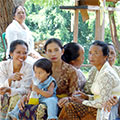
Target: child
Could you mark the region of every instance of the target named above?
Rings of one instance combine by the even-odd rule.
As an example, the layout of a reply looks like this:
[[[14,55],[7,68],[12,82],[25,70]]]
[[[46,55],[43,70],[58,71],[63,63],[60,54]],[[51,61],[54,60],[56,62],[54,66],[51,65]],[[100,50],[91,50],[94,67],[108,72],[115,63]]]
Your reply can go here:
[[[47,111],[48,117],[47,119],[52,120],[56,120],[57,118],[58,108],[57,104],[58,100],[56,96],[56,89],[57,87],[55,79],[51,76],[52,72],[52,64],[48,59],[44,58],[40,59],[34,63],[33,68],[35,76],[36,79],[40,81],[39,85],[38,86],[34,85],[32,85],[32,90],[36,92],[39,96],[39,102],[43,102],[45,103],[47,107]],[[15,120],[19,119],[18,118],[19,109],[17,105],[8,115]]]

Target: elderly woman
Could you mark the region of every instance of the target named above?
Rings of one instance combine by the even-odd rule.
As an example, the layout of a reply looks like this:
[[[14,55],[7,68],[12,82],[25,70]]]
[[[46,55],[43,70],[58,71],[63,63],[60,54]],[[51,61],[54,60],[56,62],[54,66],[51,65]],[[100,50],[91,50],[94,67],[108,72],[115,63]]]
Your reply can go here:
[[[10,45],[12,41],[19,39],[25,41],[28,45],[28,50],[29,50],[28,54],[29,58],[28,56],[27,60],[29,63],[33,62],[37,59],[41,57],[34,49],[34,43],[33,38],[28,28],[25,24],[24,22],[26,17],[25,9],[21,6],[18,6],[14,8],[13,11],[13,17],[14,19],[11,24],[7,27],[6,32],[6,37],[8,49],[7,50],[7,56],[6,54],[7,58],[9,54]],[[35,59],[32,59],[33,58]]]
[[[76,68],[77,72],[79,78],[78,83],[79,90],[83,90],[86,80],[86,79],[81,70],[80,71],[80,67],[84,60],[84,49],[79,43],[71,42],[73,43],[69,43],[65,44],[63,48],[64,48],[64,52],[62,56],[62,60],[69,64],[70,64]]]
[[[78,90],[78,77],[76,71],[76,70],[73,66],[66,63],[61,59],[61,55],[62,56],[64,51],[60,40],[56,38],[51,38],[50,40],[49,38],[45,44],[44,48],[47,56],[52,63],[52,69],[53,73],[52,75],[55,79],[57,83],[58,88],[57,89],[56,93],[58,98],[59,98],[58,104],[60,108],[62,108],[64,104],[68,102],[69,100],[69,99],[74,91]],[[21,109],[20,113],[22,113],[19,115],[20,119],[32,119],[30,118],[34,117],[27,114],[26,116],[25,112],[29,109],[25,108],[24,102],[27,101],[27,98],[28,97],[24,96],[19,105],[20,111]],[[40,106],[42,105],[39,105],[38,108],[37,111],[40,112],[44,112],[42,108],[41,110],[42,107],[39,107]],[[39,120],[43,118],[39,118],[39,113],[37,113],[37,119]],[[46,119],[45,117],[44,119]]]
[[[109,52],[108,61],[111,66],[117,73],[120,78],[120,68],[119,67],[114,65],[116,57],[116,52],[113,44],[108,43],[107,46],[108,44]],[[90,89],[95,78],[95,77],[97,70],[95,66],[93,66],[89,72],[89,74],[87,82],[85,84],[84,88],[84,92],[87,94],[92,94],[91,91],[91,89]]]
[[[107,60],[108,59],[109,51],[108,45],[101,41],[94,41],[90,47],[89,52],[89,59],[91,64],[97,68],[97,72],[93,83],[91,87],[91,91],[93,95],[88,95],[82,92],[76,92],[73,96],[70,102],[63,107],[64,113],[64,115],[60,114],[60,119],[63,120],[74,120],[72,119],[78,120],[82,120],[87,119],[94,120],[98,119],[99,120],[101,119],[100,114],[101,109],[103,105],[112,95],[119,94],[118,86],[120,85],[120,80],[117,74],[114,70],[109,64]],[[96,115],[96,111],[97,113],[97,118]]]
[[[7,104],[6,101],[7,101],[6,98],[11,98],[17,95],[23,95],[28,93],[30,88],[30,84],[32,83],[32,66],[29,64],[25,62],[25,61],[27,57],[28,51],[28,47],[27,43],[21,40],[15,40],[17,41],[13,41],[10,46],[10,53],[11,59],[10,59],[6,61],[2,61],[0,64],[0,94],[1,98],[0,100],[1,104],[0,109],[1,112],[0,113],[1,114],[3,115],[6,111],[6,106],[8,106],[9,102],[9,100]],[[16,100],[13,101],[15,102],[14,104],[18,101]],[[10,105],[12,104],[11,102]],[[9,97],[7,97],[8,95]],[[3,117],[5,117],[4,115]]]

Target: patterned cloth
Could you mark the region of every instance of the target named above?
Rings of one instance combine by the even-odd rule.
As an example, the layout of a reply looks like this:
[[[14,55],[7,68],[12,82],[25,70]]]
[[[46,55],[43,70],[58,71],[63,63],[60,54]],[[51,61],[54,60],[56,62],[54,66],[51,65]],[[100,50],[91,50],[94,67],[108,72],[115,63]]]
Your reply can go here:
[[[62,66],[60,71],[53,71],[53,74],[52,75],[55,79],[57,83],[58,88],[57,89],[57,95],[66,94],[69,96],[73,94],[72,93],[76,90],[78,90],[78,77],[76,71],[76,70],[73,66],[66,63],[62,61]]]
[[[97,109],[95,108],[89,107],[78,103],[72,102],[70,102],[65,105],[60,113],[59,118],[59,120],[96,120]]]
[[[25,105],[25,106],[24,110],[19,112],[19,116],[18,114],[20,120],[24,119],[25,120],[46,120],[47,118],[47,111],[46,106],[43,102],[43,104],[35,105]]]
[[[0,99],[0,120],[5,120],[6,117],[7,119],[6,120],[8,119],[6,116],[8,112],[12,110],[15,106],[16,105],[18,100],[19,100],[21,96],[19,95],[15,95],[17,96],[10,97],[6,94],[5,94],[2,96],[1,94]]]
[[[93,107],[98,109],[97,120],[100,120],[101,117],[100,112],[103,105],[112,95],[116,95],[119,94],[120,88],[120,79],[118,75],[115,71],[109,64],[107,61],[102,67],[100,71],[97,71],[93,84],[92,83],[91,91],[94,96],[89,96],[89,100],[85,100],[81,103],[87,106]]]
[[[78,86],[79,90],[83,91],[84,86],[86,82],[86,79],[83,73],[80,69],[77,69],[78,81]]]
[[[89,73],[88,79],[85,84],[84,88],[84,92],[87,94],[92,94],[91,91],[91,87],[94,81],[97,71],[96,67],[93,66],[90,70]],[[120,67],[118,66],[113,65],[112,67],[118,75],[120,79]]]
[[[90,90],[91,88],[91,91],[94,96],[89,96],[89,100],[84,100],[80,106],[81,106],[85,109],[87,108],[85,107],[92,108],[96,108],[98,112],[97,113],[97,120],[100,120],[101,116],[100,118],[100,111],[102,107],[103,103],[105,103],[111,96],[116,94],[119,93],[120,89],[120,81],[119,77],[112,67],[110,66],[108,62],[106,62],[103,66],[100,71],[97,71],[95,76],[93,82],[90,83],[92,84]],[[74,107],[76,111],[73,111],[72,112],[72,117],[74,118],[73,116],[76,116],[75,119],[76,120],[78,120],[77,116],[78,117],[80,117],[79,119],[81,119],[81,115],[80,114],[78,109],[78,113],[76,112],[78,108],[79,104],[77,105],[72,103],[73,109]],[[67,111],[69,111],[69,107],[70,107],[68,103]],[[68,113],[63,112],[63,117],[64,115],[64,114],[68,114]],[[89,115],[88,112],[85,112],[85,113]],[[66,107],[65,105],[64,110]],[[70,114],[68,116],[69,118]],[[70,110],[71,112],[71,107]],[[90,119],[93,120],[95,119]],[[71,103],[70,104],[71,106]],[[62,114],[61,115],[62,117]]]
[[[92,67],[89,72],[88,79],[85,84],[84,88],[84,92],[87,94],[92,94],[91,91],[91,87],[94,81],[97,71],[96,67]]]

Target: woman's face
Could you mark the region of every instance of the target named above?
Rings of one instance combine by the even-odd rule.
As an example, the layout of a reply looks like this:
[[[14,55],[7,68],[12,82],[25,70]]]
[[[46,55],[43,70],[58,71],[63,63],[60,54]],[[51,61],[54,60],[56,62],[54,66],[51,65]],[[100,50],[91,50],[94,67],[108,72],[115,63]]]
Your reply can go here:
[[[80,68],[80,67],[84,60],[84,48],[80,46],[79,51],[78,50],[79,56],[76,58],[78,59],[72,60],[70,64],[72,64],[74,67],[79,68]]]
[[[103,56],[102,47],[101,46],[93,45],[92,45],[89,50],[89,59],[90,63],[96,67],[97,69],[98,67],[101,68],[103,66],[107,59],[107,56]]]
[[[51,61],[54,62],[59,62],[57,61],[61,60],[61,55],[62,57],[63,52],[59,45],[57,43],[53,42],[49,44],[48,44],[46,48],[46,54]]]
[[[113,46],[112,45],[108,45],[109,49],[109,55],[108,60],[110,65],[112,66],[115,62],[116,56],[116,52]]]
[[[24,8],[21,6],[19,6],[16,11],[14,18],[14,19],[20,23],[20,24],[23,23],[26,17],[26,14]]]
[[[26,60],[28,51],[27,52],[27,47],[24,45],[17,45],[15,51],[14,49],[13,53],[10,53],[10,55],[13,59],[13,62],[19,64],[21,64]]]

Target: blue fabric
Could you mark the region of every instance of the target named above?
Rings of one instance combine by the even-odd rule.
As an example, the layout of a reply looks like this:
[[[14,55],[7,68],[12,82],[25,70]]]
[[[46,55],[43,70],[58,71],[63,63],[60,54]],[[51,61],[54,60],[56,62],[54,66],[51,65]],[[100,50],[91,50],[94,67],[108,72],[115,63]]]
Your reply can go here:
[[[8,112],[8,117],[13,118],[17,118],[17,120],[19,120],[18,116],[19,112],[18,102],[19,104],[20,100],[19,100],[16,105],[14,109],[10,112]]]
[[[110,113],[109,118],[108,120],[120,120],[118,113],[118,108],[120,104],[120,99],[119,97],[119,101],[116,105],[112,106]]]
[[[111,113],[110,111],[109,119],[107,120],[116,120],[116,119],[118,116],[118,108],[119,104],[117,104],[111,108]]]
[[[40,95],[39,98],[39,102],[42,102],[46,104],[47,108],[48,119],[57,119],[58,109],[58,104],[57,106],[58,100],[57,96],[56,98],[56,93],[57,85],[55,80],[51,75],[49,78],[42,83],[39,84],[38,87],[43,90],[46,91],[47,91],[49,86],[53,81],[54,83],[55,88],[54,86],[53,96],[52,97],[46,98]]]
[[[47,112],[48,118],[46,119],[57,119],[58,109],[58,104],[57,106],[58,100],[58,98],[56,97],[48,97],[50,98],[45,99],[47,98],[41,98],[40,101],[46,104],[47,108]]]
[[[55,79],[51,76],[50,75],[48,79],[41,83],[39,83],[38,88],[43,90],[46,91],[47,91],[49,86],[53,81],[54,83],[54,87],[53,96],[56,96],[56,92],[57,86]],[[43,96],[39,95],[40,100],[41,98],[45,98]]]

